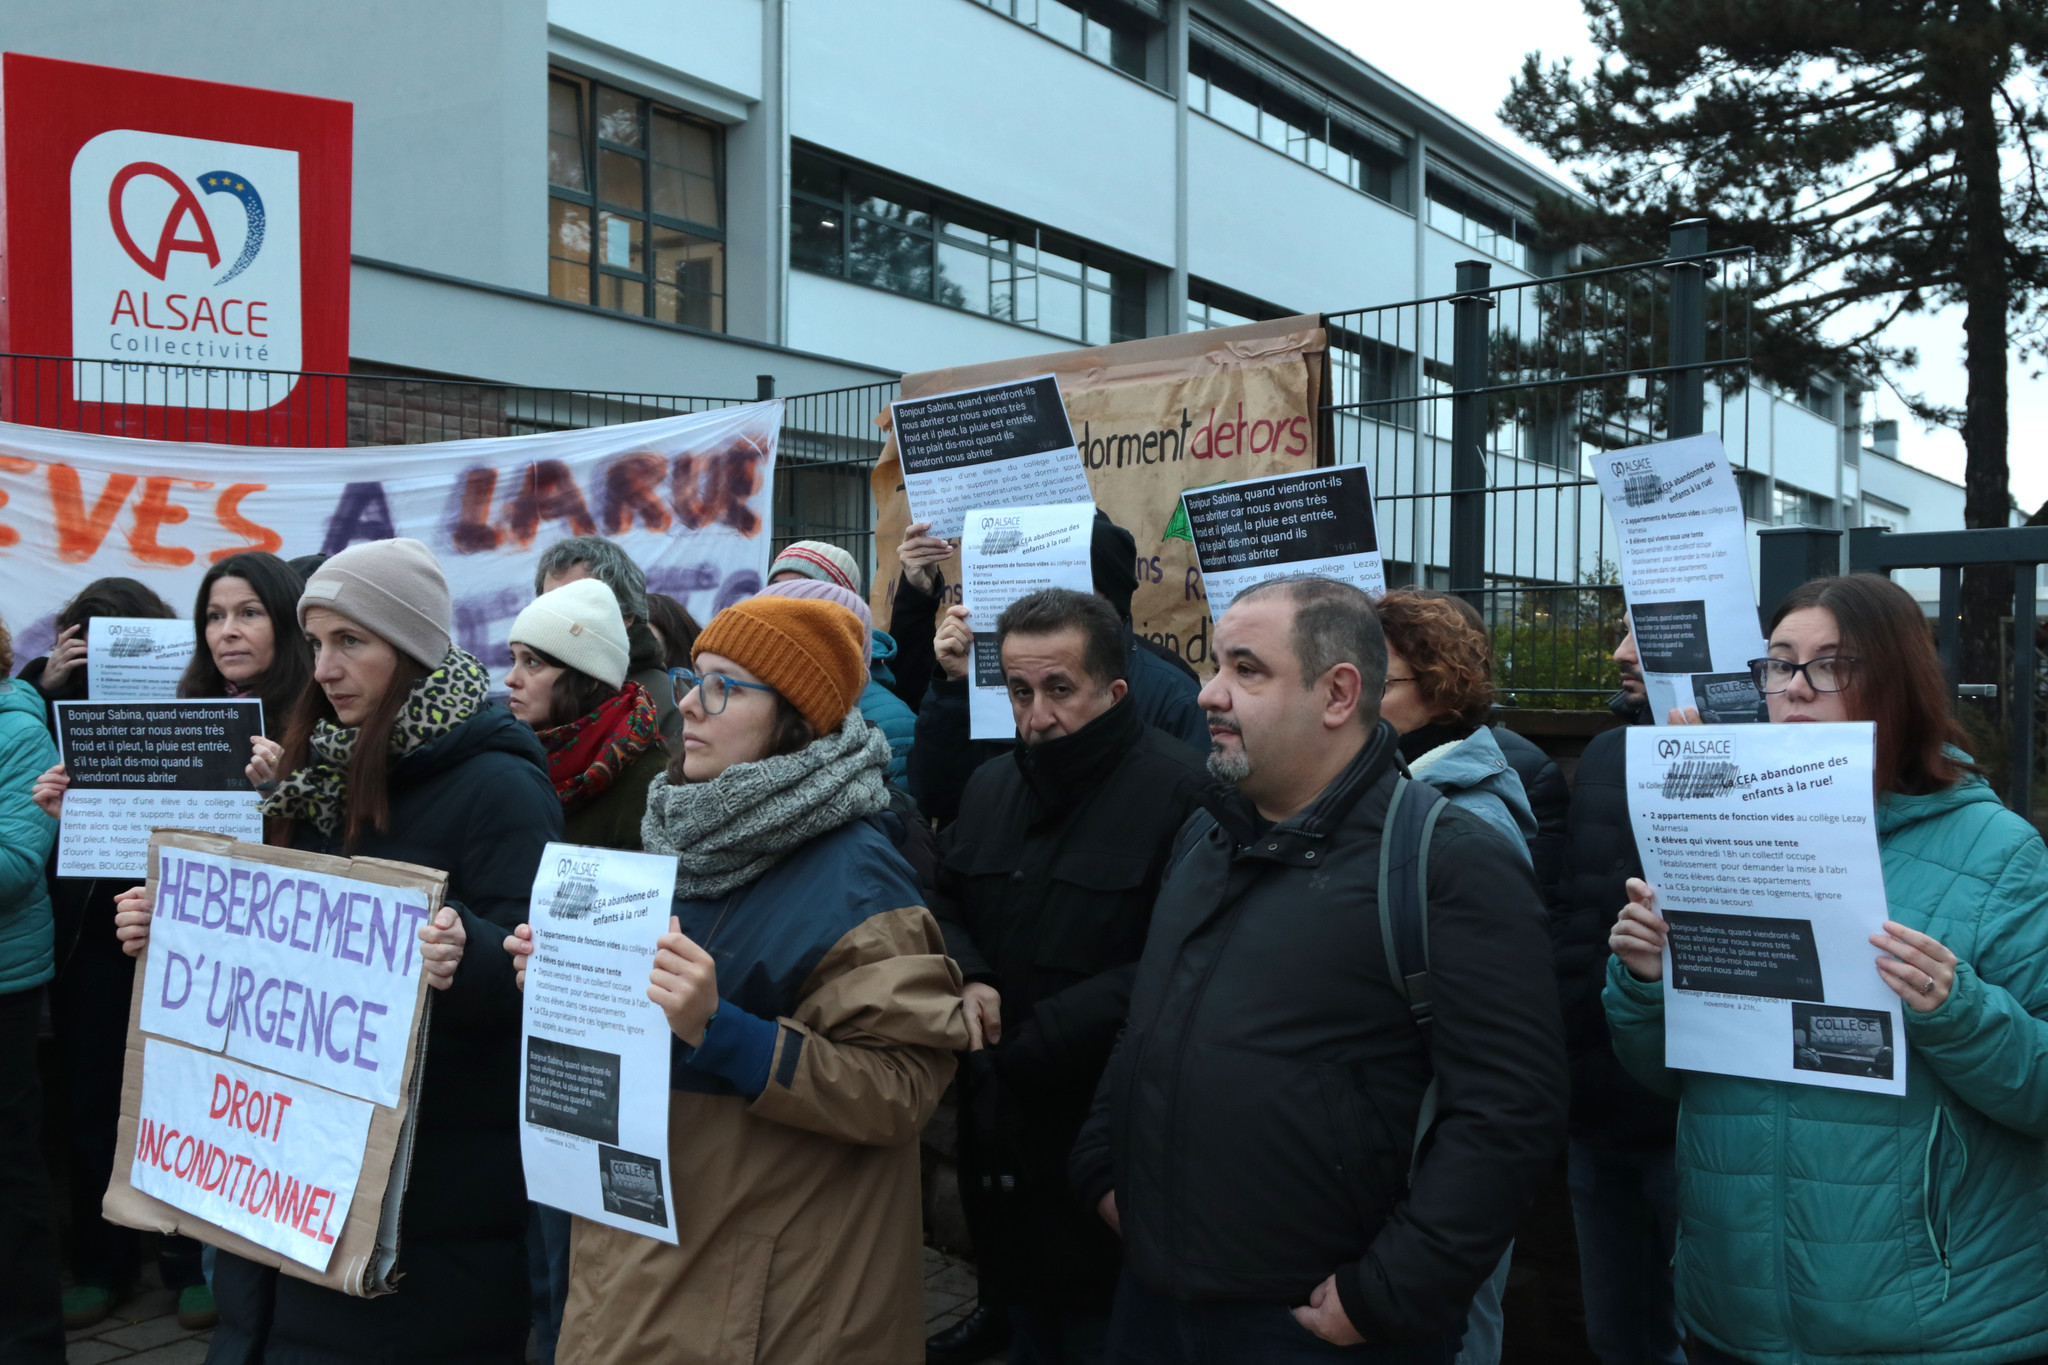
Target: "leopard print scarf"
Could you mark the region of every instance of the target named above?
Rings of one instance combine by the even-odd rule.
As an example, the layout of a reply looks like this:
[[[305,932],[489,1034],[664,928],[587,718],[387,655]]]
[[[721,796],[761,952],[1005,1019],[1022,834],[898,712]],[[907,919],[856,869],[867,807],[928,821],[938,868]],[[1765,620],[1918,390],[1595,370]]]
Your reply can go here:
[[[414,684],[393,726],[389,745],[392,756],[402,756],[451,731],[483,709],[488,702],[490,675],[473,656],[452,645],[439,667]],[[316,724],[305,763],[281,780],[260,805],[262,815],[309,821],[331,838],[342,826],[346,805],[347,768],[360,730],[323,720]]]

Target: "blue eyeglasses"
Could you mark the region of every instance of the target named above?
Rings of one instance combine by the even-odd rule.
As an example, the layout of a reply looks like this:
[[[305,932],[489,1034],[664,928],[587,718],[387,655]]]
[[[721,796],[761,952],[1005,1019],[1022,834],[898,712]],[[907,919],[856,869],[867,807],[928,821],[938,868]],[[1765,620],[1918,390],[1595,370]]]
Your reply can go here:
[[[669,670],[674,700],[679,707],[691,690],[701,690],[701,703],[706,714],[712,716],[719,715],[725,710],[733,689],[751,689],[773,694],[776,690],[764,684],[740,681],[715,672],[701,675],[688,668],[677,668]]]

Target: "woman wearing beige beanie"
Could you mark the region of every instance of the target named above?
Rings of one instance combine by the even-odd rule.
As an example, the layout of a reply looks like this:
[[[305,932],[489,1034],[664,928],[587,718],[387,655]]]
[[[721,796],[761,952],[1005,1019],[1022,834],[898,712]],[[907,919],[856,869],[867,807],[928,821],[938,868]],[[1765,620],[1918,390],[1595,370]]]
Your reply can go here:
[[[922,1359],[921,1210],[917,1139],[968,1040],[959,1005],[960,979],[908,867],[875,817],[886,807],[887,744],[855,707],[866,678],[864,628],[846,607],[818,600],[760,596],[723,610],[695,641],[692,670],[676,670],[684,744],[649,790],[643,847],[677,857],[674,919],[652,952],[649,991],[674,1032],[669,1124],[676,1246],[580,1220],[574,1226],[568,1306],[556,1357],[560,1365],[824,1361],[847,1365],[895,1365]]]
[[[416,540],[355,544],[326,561],[309,579],[296,613],[313,650],[314,680],[279,744],[259,738],[249,776],[262,789],[271,842],[320,853],[365,855],[428,866],[449,873],[447,904],[420,932],[432,1003],[393,1295],[356,1299],[221,1252],[213,1280],[220,1321],[207,1358],[215,1365],[327,1365],[350,1360],[522,1363],[528,1327],[526,1220],[517,1113],[519,1002],[509,962],[496,945],[522,920],[544,845],[563,834],[562,808],[535,732],[488,699],[489,677],[477,660],[453,644],[450,591],[430,551]],[[148,940],[150,897],[139,887],[124,896],[117,930],[132,952]]]

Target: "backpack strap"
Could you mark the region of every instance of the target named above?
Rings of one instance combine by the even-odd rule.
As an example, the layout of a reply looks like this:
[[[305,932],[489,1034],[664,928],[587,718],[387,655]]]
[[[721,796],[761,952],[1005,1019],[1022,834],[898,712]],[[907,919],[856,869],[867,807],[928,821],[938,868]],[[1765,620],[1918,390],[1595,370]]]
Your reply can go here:
[[[1449,802],[1431,786],[1398,773],[1382,831],[1377,896],[1381,935],[1390,978],[1406,1001],[1427,1053],[1434,1016],[1428,944],[1427,903],[1429,848],[1438,819]],[[1435,1122],[1439,1085],[1433,1072],[1422,1098],[1411,1156],[1411,1181],[1424,1142]]]

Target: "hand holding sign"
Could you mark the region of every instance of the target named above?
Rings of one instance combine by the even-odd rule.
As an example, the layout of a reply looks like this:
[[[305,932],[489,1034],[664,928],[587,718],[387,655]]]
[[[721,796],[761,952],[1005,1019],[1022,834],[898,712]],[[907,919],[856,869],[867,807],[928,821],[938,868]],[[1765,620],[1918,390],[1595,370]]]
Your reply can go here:
[[[116,895],[116,934],[124,953],[132,957],[139,956],[148,945],[154,902],[153,894],[147,886],[137,886]]]
[[[969,612],[965,606],[953,606],[948,608],[935,634],[934,643],[935,658],[946,679],[957,681],[966,678],[972,645],[972,631],[967,623]]]
[[[1663,974],[1663,955],[1668,929],[1656,907],[1654,890],[1643,879],[1631,878],[1625,883],[1630,901],[1622,910],[1610,937],[1610,948],[1638,980],[1652,982],[1660,980]]]
[[[679,918],[670,917],[670,931],[659,938],[647,995],[666,1015],[672,1032],[691,1047],[702,1046],[705,1028],[718,1005],[715,965],[711,956],[681,932]]]
[[[528,964],[534,952],[532,930],[530,924],[519,924],[503,942],[503,947],[514,959],[516,988],[524,992]]]
[[[421,959],[430,987],[445,991],[451,984],[466,947],[466,931],[459,915],[453,907],[443,906],[429,923],[419,926],[418,937],[421,944]]]
[[[1931,936],[1887,919],[1883,933],[1870,935],[1870,943],[1890,955],[1876,960],[1880,977],[1913,1011],[1924,1014],[1937,1010],[1948,997],[1955,981],[1956,955]]]
[[[252,757],[245,770],[251,785],[262,789],[276,780],[282,755],[282,748],[280,744],[262,735],[252,736]]]
[[[62,819],[63,794],[69,788],[69,778],[65,766],[61,763],[50,768],[37,778],[32,788],[31,797],[34,804],[52,819]]]
[[[38,688],[46,695],[52,696],[63,689],[73,670],[85,661],[87,650],[86,626],[81,624],[67,628],[62,632],[51,649],[44,671],[37,681]]]
[[[903,540],[897,549],[897,557],[905,576],[912,585],[928,595],[935,593],[938,586],[938,567],[955,553],[955,543],[930,534],[930,521],[912,523],[906,527]]]

